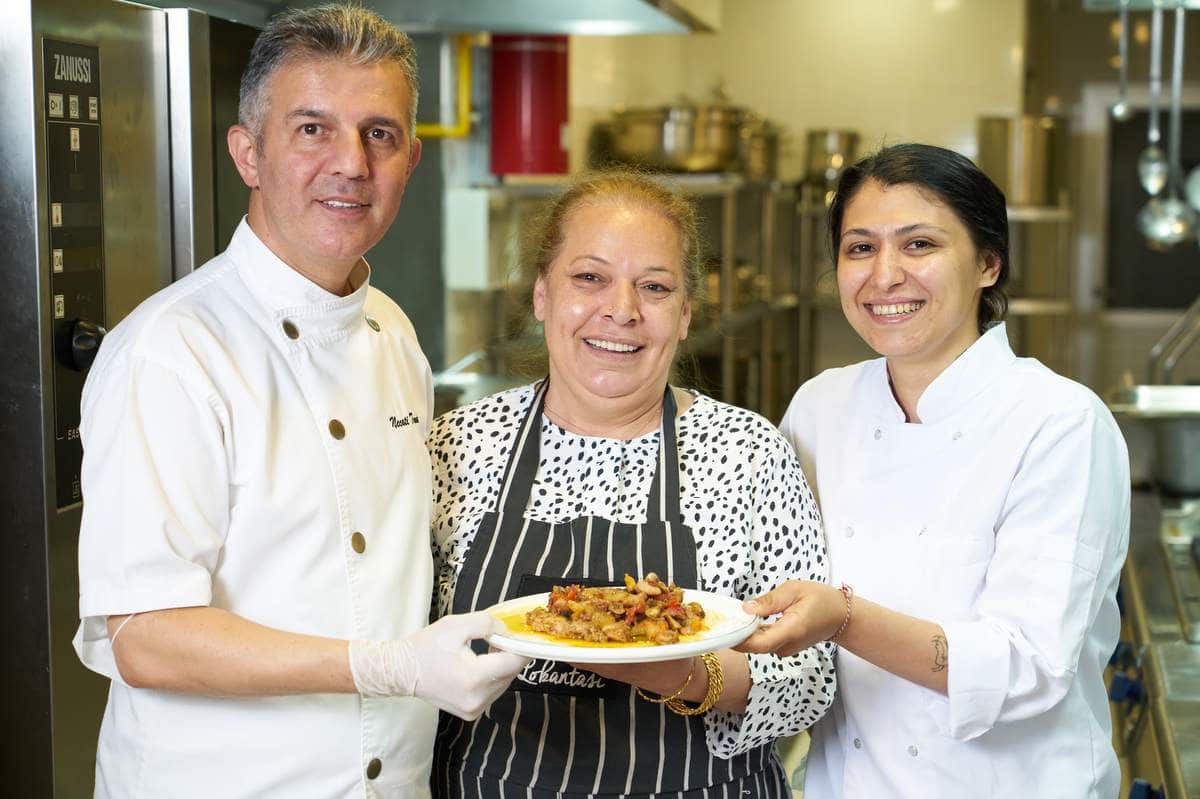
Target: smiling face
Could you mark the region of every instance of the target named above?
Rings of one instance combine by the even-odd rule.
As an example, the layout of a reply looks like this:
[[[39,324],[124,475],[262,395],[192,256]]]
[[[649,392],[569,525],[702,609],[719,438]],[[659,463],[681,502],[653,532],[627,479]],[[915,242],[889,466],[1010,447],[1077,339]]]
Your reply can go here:
[[[269,101],[259,137],[239,125],[229,129],[229,148],[244,182],[252,189],[249,211],[249,225],[271,250],[293,268],[332,291],[339,291],[359,258],[383,236],[395,218],[408,177],[420,158],[420,142],[412,139],[408,124],[411,99],[402,68],[393,62],[356,65],[333,59],[306,60],[298,57],[283,63],[270,77],[266,93]]]
[[[684,283],[680,234],[669,221],[657,212],[635,204],[607,201],[583,204],[571,211],[565,222],[561,247],[545,273],[536,280],[533,293],[534,316],[543,323],[550,364],[551,391],[560,408],[570,402],[572,413],[584,414],[602,408],[607,416],[654,406],[661,400],[678,343],[686,337],[691,313]]]
[[[965,225],[949,207],[912,184],[884,185],[869,179],[846,205],[837,254],[837,276],[842,308],[850,324],[873,349],[887,358],[890,368],[911,366],[940,372],[979,337],[977,318],[981,289],[996,283],[1000,262],[994,254],[978,252]]]

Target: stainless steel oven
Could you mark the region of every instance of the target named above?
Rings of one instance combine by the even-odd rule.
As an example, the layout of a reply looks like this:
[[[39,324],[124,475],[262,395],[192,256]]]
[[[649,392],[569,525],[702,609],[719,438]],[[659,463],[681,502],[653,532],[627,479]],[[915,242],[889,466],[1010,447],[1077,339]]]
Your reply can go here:
[[[108,682],[82,668],[70,644],[78,620],[77,543],[80,514],[79,397],[87,369],[104,333],[143,299],[213,255],[217,246],[214,198],[214,130],[223,123],[213,116],[209,17],[196,11],[159,9],[111,0],[29,0],[5,4],[0,32],[0,383],[0,525],[4,531],[0,576],[5,622],[0,667],[5,689],[0,767],[6,788],[21,796],[91,796],[97,735]]]

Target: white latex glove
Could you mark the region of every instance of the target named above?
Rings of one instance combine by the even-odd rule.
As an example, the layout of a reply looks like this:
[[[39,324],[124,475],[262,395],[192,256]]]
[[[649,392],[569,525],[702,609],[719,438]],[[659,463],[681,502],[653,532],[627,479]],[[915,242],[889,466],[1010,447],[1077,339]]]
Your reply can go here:
[[[353,640],[349,646],[350,665],[355,685],[361,695],[370,697],[389,696],[414,696],[466,720],[476,719],[507,687],[514,676],[531,661],[527,658],[503,652],[476,655],[470,648],[470,642],[491,635],[500,623],[484,611],[445,617],[405,639],[397,640]]]

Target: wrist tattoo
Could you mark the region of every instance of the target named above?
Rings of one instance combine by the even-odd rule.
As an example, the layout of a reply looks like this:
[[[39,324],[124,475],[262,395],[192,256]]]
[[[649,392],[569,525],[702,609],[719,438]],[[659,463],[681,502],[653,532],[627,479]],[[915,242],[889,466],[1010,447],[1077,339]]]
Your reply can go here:
[[[938,635],[932,636],[932,642],[934,650],[934,663],[932,669],[933,672],[940,672],[946,670],[948,663],[948,645],[944,636]]]

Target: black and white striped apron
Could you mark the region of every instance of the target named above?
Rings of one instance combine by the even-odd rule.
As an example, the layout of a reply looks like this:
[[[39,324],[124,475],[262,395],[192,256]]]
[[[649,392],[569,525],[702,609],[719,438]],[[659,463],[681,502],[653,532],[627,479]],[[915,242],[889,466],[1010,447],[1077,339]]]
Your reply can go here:
[[[707,750],[705,725],[702,717],[685,717],[637,697],[633,687],[552,661],[534,660],[482,717],[472,723],[441,713],[431,786],[435,797],[522,797],[537,799],[556,797],[669,795],[687,799],[791,797],[773,744],[727,759],[712,757]],[[525,514],[539,462],[541,421],[547,380],[540,384],[510,453],[496,510],[486,513],[465,557],[452,600],[453,613],[471,612],[511,598],[549,590],[555,584],[619,585],[625,573],[640,576],[652,571],[684,588],[701,588],[694,537],[680,518],[678,453],[675,435],[675,403],[670,386],[665,393],[658,462],[648,500],[646,524],[629,524],[588,516],[554,524],[528,519]]]

